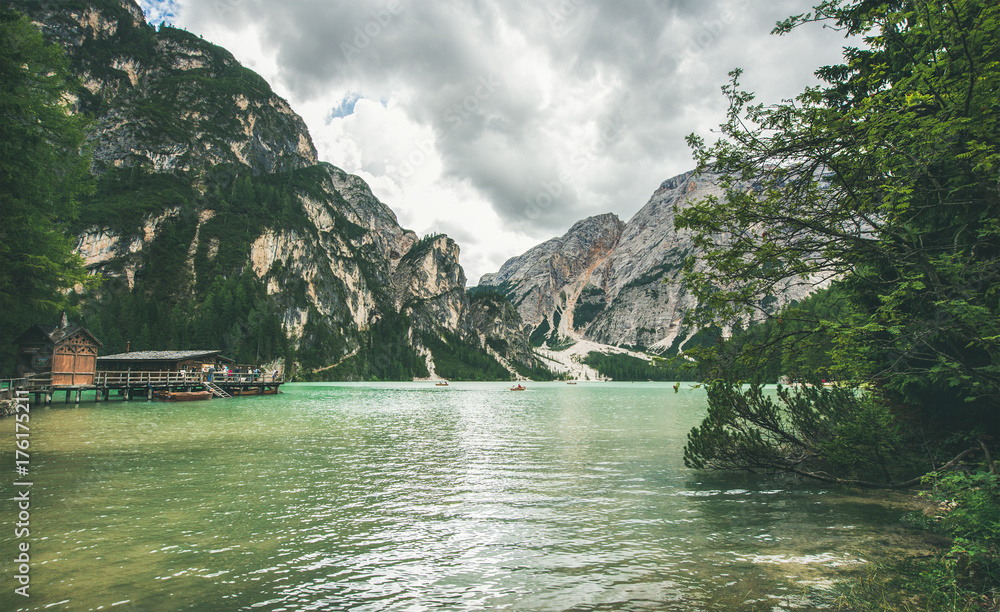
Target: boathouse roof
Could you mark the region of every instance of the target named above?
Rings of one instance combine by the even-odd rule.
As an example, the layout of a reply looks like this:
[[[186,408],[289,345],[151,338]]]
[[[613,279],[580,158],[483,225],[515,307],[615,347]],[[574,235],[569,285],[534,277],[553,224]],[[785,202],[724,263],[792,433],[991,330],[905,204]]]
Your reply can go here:
[[[85,328],[78,326],[63,326],[65,327],[35,324],[14,340],[14,344],[44,343],[49,342],[57,344],[81,331],[95,344],[100,347],[104,346],[90,331]]]
[[[231,360],[220,356],[222,350],[191,350],[187,351],[138,351],[98,357],[98,361],[168,361],[173,362],[194,359],[205,359],[217,357],[222,361],[231,362]]]

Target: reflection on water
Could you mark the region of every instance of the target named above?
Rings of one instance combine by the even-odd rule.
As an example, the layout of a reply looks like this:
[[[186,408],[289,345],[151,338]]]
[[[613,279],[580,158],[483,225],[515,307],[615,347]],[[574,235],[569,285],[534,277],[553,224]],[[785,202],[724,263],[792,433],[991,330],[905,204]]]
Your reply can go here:
[[[866,545],[898,517],[875,498],[828,492],[796,483],[733,475],[702,474],[684,469],[680,455],[687,433],[705,413],[704,392],[654,384],[533,385],[524,393],[509,393],[505,384],[453,384],[446,389],[418,383],[374,385],[288,385],[283,396],[178,404],[126,402],[36,410],[32,422],[32,598],[0,605],[44,608],[160,610],[811,610],[821,608],[831,581],[862,562]],[[12,553],[12,512],[2,509],[4,554]],[[2,440],[13,440],[13,421],[0,421]],[[9,481],[0,485],[9,500]]]

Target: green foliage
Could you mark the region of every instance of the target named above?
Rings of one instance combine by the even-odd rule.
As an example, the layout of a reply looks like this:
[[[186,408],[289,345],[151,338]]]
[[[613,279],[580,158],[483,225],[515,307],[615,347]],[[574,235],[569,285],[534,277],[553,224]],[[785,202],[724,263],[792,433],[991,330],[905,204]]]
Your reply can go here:
[[[592,367],[605,376],[614,380],[627,381],[671,381],[682,380],[685,376],[682,367],[666,360],[655,358],[651,361],[625,354],[592,351],[583,359],[583,363]]]
[[[124,352],[128,343],[133,350],[217,349],[240,363],[259,364],[288,357],[290,349],[279,308],[273,299],[268,298],[263,283],[253,275],[242,275],[230,278],[216,278],[207,289],[204,299],[199,302],[191,301],[176,293],[154,297],[164,286],[150,279],[138,278],[132,292],[121,286],[121,280],[109,281],[103,298],[85,303],[81,308],[83,324],[103,342],[105,355]]]
[[[299,349],[296,354],[296,358],[301,368],[300,378],[308,380],[337,380],[337,374],[344,374],[343,370],[337,372],[335,368],[321,374],[317,377],[312,377],[309,373],[320,369],[327,365],[331,360],[336,360],[347,352],[347,344],[344,338],[343,330],[337,330],[324,323],[320,314],[314,307],[310,307],[306,324],[304,325]]]
[[[471,303],[482,302],[498,302],[507,301],[507,296],[498,288],[490,286],[476,286],[466,290],[466,294]]]
[[[545,342],[551,330],[547,317],[533,330],[529,337],[529,344],[533,347],[537,348],[542,346]]]
[[[924,481],[934,488],[926,494],[931,505],[922,513],[907,518],[910,524],[936,531],[950,541],[939,553],[906,558],[871,559],[861,576],[838,587],[840,594],[837,603],[847,609],[869,612],[924,610],[956,612],[982,612],[996,610],[1000,601],[1000,551],[997,544],[1000,540],[1000,477],[988,470],[995,467],[986,459],[983,469],[930,474]]]
[[[781,105],[764,106],[740,87],[740,70],[724,90],[731,108],[720,140],[712,145],[691,135],[700,171],[718,173],[725,193],[678,212],[676,226],[693,231],[707,267],[689,260],[684,278],[703,306],[689,319],[697,324],[739,323],[759,313],[771,320],[713,351],[718,366],[709,373],[726,381],[712,386],[709,417],[691,436],[686,452],[690,465],[728,469],[764,469],[795,472],[830,482],[864,482],[868,487],[918,484],[920,472],[958,467],[964,452],[950,433],[994,444],[1000,435],[996,413],[1000,398],[1000,193],[1000,5],[986,0],[928,0],[917,3],[831,0],[778,25],[779,34],[813,21],[829,24],[864,42],[865,48],[846,48],[843,65],[823,67],[817,74],[826,82]],[[752,387],[745,392],[731,382],[738,376],[776,373],[805,377],[829,374],[866,390],[862,400],[852,400],[850,391],[828,395],[811,391],[783,399],[780,409]],[[776,315],[762,298],[792,283],[810,285],[836,278],[832,291]],[[808,435],[798,429],[802,422],[817,428]]]
[[[511,359],[510,363],[520,376],[535,381],[543,381],[564,380],[570,377],[564,373],[557,373],[548,368],[543,361],[536,356],[534,363],[530,366],[526,365],[515,359]]]
[[[943,556],[943,568],[947,573],[943,583],[982,592],[992,591],[995,595],[1000,595],[1000,477],[995,472],[995,466],[990,466],[994,471],[951,472],[944,474],[932,473],[927,480],[934,486],[932,496],[944,507],[939,521],[941,528],[953,538],[951,549]]]
[[[806,385],[793,389],[779,386],[774,397],[765,393],[762,385],[743,386],[726,381],[708,385],[708,414],[704,421],[690,432],[684,452],[685,466],[698,469],[742,470],[757,473],[787,472],[829,483],[875,488],[905,488],[915,485],[932,464],[933,457],[922,456],[924,450],[917,444],[907,445],[899,425],[884,403],[855,389]]]
[[[64,291],[78,284],[93,285],[97,279],[88,276],[81,260],[73,251],[73,243],[65,224],[76,217],[79,198],[92,189],[88,157],[83,153],[85,119],[68,112],[63,97],[74,88],[63,51],[58,47],[44,44],[41,35],[28,19],[0,10],[0,134],[0,196],[4,220],[0,227],[0,343],[0,370],[12,370],[14,348],[10,343],[32,323],[54,319],[59,310],[69,304]]]
[[[577,341],[567,336],[562,336],[556,333],[554,333],[547,342],[547,346],[550,350],[558,352],[558,351],[562,351],[575,345]]]
[[[558,332],[558,327],[561,320],[562,312],[558,307],[553,313],[553,324],[550,326],[548,319],[543,319],[541,323],[533,330],[529,337],[529,344],[536,349],[544,345],[550,350],[557,351],[561,351],[574,345],[576,341],[569,337],[563,337]]]
[[[435,241],[445,235],[441,233],[429,233],[418,240],[404,255],[401,261],[405,261],[414,260],[427,253]]]
[[[420,340],[432,353],[437,374],[445,379],[454,380],[509,380],[512,376],[503,366],[479,347],[463,341],[452,334],[443,331],[436,334],[420,334]]]
[[[574,309],[574,326],[578,329],[584,328],[594,321],[599,314],[604,311],[606,305],[598,302],[586,302],[578,301]]]
[[[98,297],[83,302],[84,321],[105,344],[106,353],[123,352],[128,340],[133,350],[158,350],[192,348],[220,349],[241,363],[261,363],[288,357],[291,351],[281,313],[288,305],[307,306],[303,282],[288,281],[287,291],[279,296],[268,296],[262,280],[245,272],[252,242],[269,226],[309,235],[310,227],[297,195],[306,170],[255,176],[240,166],[212,168],[206,175],[204,194],[193,190],[189,178],[179,174],[153,173],[140,166],[112,170],[102,175],[98,189],[84,204],[79,227],[104,226],[126,234],[141,234],[141,225],[150,213],[171,212],[157,224],[155,239],[140,252],[132,289],[120,281],[109,282]],[[323,317],[316,315],[307,327],[302,349],[307,363],[321,350],[327,355],[343,354],[344,335],[319,324]],[[199,227],[199,213],[205,209],[212,213]],[[281,265],[271,271],[285,279]],[[191,260],[191,247],[199,237]]]
[[[510,281],[505,281],[495,286],[479,286],[468,288],[467,293],[470,297],[470,298],[481,293],[489,294],[495,292],[500,294],[509,300],[511,300],[516,284]]]
[[[846,49],[844,64],[819,70],[827,85],[806,90],[794,101],[771,106],[753,105],[753,95],[740,89],[738,69],[725,91],[731,105],[723,139],[711,146],[691,136],[701,170],[721,173],[725,194],[678,213],[678,227],[693,229],[711,267],[687,270],[688,282],[705,305],[701,320],[745,316],[761,309],[759,299],[786,281],[811,282],[839,274],[849,314],[823,329],[836,348],[837,363],[854,377],[882,388],[890,400],[916,409],[923,418],[971,426],[991,418],[1000,399],[1000,218],[1000,104],[995,94],[1000,85],[1000,6],[985,0],[874,3],[833,0],[778,26],[781,33],[809,21],[827,22],[865,40],[866,49]]]
[[[361,336],[351,341],[358,343],[357,350],[332,367],[323,367],[330,361],[331,356],[344,355],[348,346],[343,341],[339,341],[321,324],[306,330],[312,341],[306,344],[307,348],[298,352],[298,359],[306,371],[299,376],[300,380],[315,381],[390,381],[411,380],[416,377],[422,378],[429,376],[424,359],[413,350],[409,340],[410,320],[403,314],[389,314],[374,324]],[[331,334],[324,337],[323,333]]]
[[[796,318],[747,333],[741,340],[743,354],[779,346],[763,362],[781,353],[782,370],[836,374],[867,390],[856,402],[847,391],[827,397],[816,392],[778,407],[762,399],[756,386],[745,392],[728,383],[711,386],[709,417],[693,431],[684,455],[691,466],[794,472],[828,481],[903,487],[920,481],[907,476],[931,471],[938,495],[949,503],[940,525],[955,541],[950,551],[938,560],[904,561],[890,570],[921,573],[917,578],[889,573],[889,597],[848,598],[852,609],[994,610],[1000,605],[997,565],[998,509],[997,479],[988,448],[997,449],[1000,390],[1000,97],[1000,5],[991,0],[926,0],[919,2],[830,0],[777,26],[780,34],[811,21],[827,23],[864,42],[865,48],[846,48],[844,64],[819,69],[825,85],[807,90],[793,102],[763,107],[739,86],[739,70],[725,91],[731,104],[723,140],[710,146],[691,136],[701,170],[720,172],[726,192],[678,214],[678,227],[693,230],[710,266],[696,269],[691,260],[685,276],[704,305],[701,321],[739,320],[764,308],[758,299],[791,281],[809,283],[839,277],[829,309],[791,309]],[[970,452],[983,450],[990,473],[956,472]],[[788,360],[789,347],[803,346],[803,357]]]
[[[835,348],[832,330],[847,318],[849,303],[838,283],[832,287],[816,292],[799,303],[790,304],[775,315],[760,323],[753,323],[746,330],[736,326],[730,339],[720,345],[713,343],[707,344],[709,351],[692,350],[692,346],[685,346],[685,351],[700,358],[699,370],[704,380],[727,379],[774,383],[784,377],[791,381],[814,380],[834,380],[850,374],[834,362]]]
[[[156,33],[152,27],[132,27],[132,16],[121,4],[112,1],[86,2],[66,2],[64,9],[79,11],[91,10],[95,7],[99,9],[102,16],[116,25],[114,33],[107,37],[94,37],[85,39],[75,52],[72,61],[77,69],[86,71],[101,80],[112,83],[116,81],[129,83],[128,73],[113,67],[115,59],[123,56],[132,58],[140,63],[148,65],[156,59]],[[99,106],[85,109],[91,112],[99,110]]]
[[[218,275],[231,275],[246,265],[252,243],[269,227],[279,227],[286,231],[298,230],[302,235],[309,235],[311,227],[298,196],[298,184],[304,171],[295,171],[265,175],[254,175],[244,168],[219,167],[212,170],[206,195],[196,206],[213,211],[213,216],[201,226],[199,243],[194,262],[200,294],[208,281]]]
[[[688,251],[683,251],[674,255],[674,257],[666,256],[664,261],[629,282],[623,289],[653,285],[663,282],[666,277],[671,274],[681,270],[684,266],[683,262],[688,255]]]
[[[699,330],[693,335],[682,343],[680,347],[683,351],[697,354],[706,349],[715,350],[722,342],[722,331],[718,326],[710,325]]]
[[[183,30],[165,26],[156,31],[150,26],[134,27],[130,15],[119,3],[98,3],[104,17],[118,24],[109,36],[85,38],[74,52],[71,60],[76,70],[110,85],[117,83],[131,89],[129,74],[114,67],[118,58],[126,58],[143,68],[158,70],[156,78],[141,90],[128,91],[125,95],[134,96],[129,105],[129,112],[135,117],[137,134],[150,142],[163,141],[187,142],[191,134],[202,131],[201,140],[219,142],[242,130],[233,102],[235,97],[242,96],[252,101],[267,101],[272,95],[270,87],[259,75],[239,64],[229,52]],[[173,55],[158,52],[158,45],[178,49],[195,49],[205,60],[205,67],[178,69],[166,63]],[[90,95],[88,90],[81,90],[82,110],[96,114],[106,111],[107,99]]]
[[[485,318],[506,323],[512,325],[520,325],[520,315],[504,294],[493,288],[481,288],[477,287],[466,291],[470,306],[473,310],[479,312]]]
[[[490,337],[486,337],[486,345],[501,355],[507,352],[509,348],[509,342],[503,339]]]
[[[109,226],[126,234],[138,233],[145,216],[165,209],[177,211],[159,222],[155,239],[142,251],[132,290],[118,282],[109,284],[98,299],[85,304],[87,324],[107,335],[102,338],[109,353],[123,351],[127,340],[134,349],[218,348],[239,362],[258,363],[287,357],[290,350],[276,298],[267,296],[263,283],[252,274],[241,274],[248,260],[250,244],[267,227],[280,225],[289,229],[309,227],[295,193],[297,179],[296,172],[264,176],[241,175],[239,167],[213,169],[207,177],[205,194],[198,194],[183,175],[151,173],[140,166],[111,171],[102,176],[99,189],[86,203],[80,225]],[[300,284],[291,283],[284,300],[304,307],[306,299]],[[206,208],[215,215],[198,227],[197,211]],[[335,343],[323,334],[321,340],[306,345],[307,355],[314,345],[324,346]],[[199,237],[193,261],[188,261],[196,233]]]
[[[198,197],[187,177],[171,174],[149,172],[141,166],[132,167],[112,168],[99,177],[95,192],[82,200],[79,217],[73,225],[73,231],[78,232],[93,226],[106,228],[119,233],[135,232],[147,216],[161,213],[174,207],[190,208]]]
[[[603,289],[592,285],[588,285],[583,289],[578,297],[573,314],[573,321],[575,329],[581,329],[585,328],[596,319],[596,317],[607,307],[606,295]]]

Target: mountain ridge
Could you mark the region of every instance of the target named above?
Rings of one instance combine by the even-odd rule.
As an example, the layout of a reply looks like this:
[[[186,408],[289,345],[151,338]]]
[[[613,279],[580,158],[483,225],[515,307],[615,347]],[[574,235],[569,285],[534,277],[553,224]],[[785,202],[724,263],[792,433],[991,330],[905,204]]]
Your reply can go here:
[[[684,314],[698,306],[697,300],[684,289],[682,272],[686,262],[693,257],[698,267],[698,250],[689,231],[674,229],[675,211],[707,196],[723,197],[717,175],[689,171],[664,180],[644,205],[625,224],[610,213],[589,218],[574,224],[563,236],[544,242],[505,262],[497,273],[485,274],[479,285],[499,289],[516,305],[531,333],[535,344],[560,345],[572,340],[583,340],[616,347],[637,348],[657,353],[677,353],[692,342],[700,330],[685,323]],[[773,312],[789,301],[803,298],[816,288],[790,284],[777,295],[762,298],[761,312]],[[602,243],[596,253],[580,247],[590,243],[592,233],[585,228],[596,223],[612,223],[612,216],[616,222],[616,240]],[[583,267],[575,274],[563,273],[559,261],[568,260],[596,261],[592,267]],[[721,333],[726,336],[730,329],[721,329]]]
[[[529,347],[516,313],[466,295],[458,247],[448,236],[420,237],[400,226],[393,211],[375,197],[364,181],[320,160],[304,122],[260,76],[240,65],[229,52],[181,29],[150,26],[133,0],[97,0],[63,3],[6,0],[0,6],[27,14],[48,41],[62,45],[80,84],[69,101],[73,111],[93,118],[88,133],[97,191],[82,202],[76,223],[77,249],[90,271],[107,279],[96,292],[79,291],[71,297],[86,325],[103,339],[108,350],[149,349],[197,345],[222,347],[243,363],[283,360],[298,364],[302,377],[341,379],[406,379],[458,371],[462,376],[520,377],[545,373]],[[458,354],[480,365],[465,369]]]

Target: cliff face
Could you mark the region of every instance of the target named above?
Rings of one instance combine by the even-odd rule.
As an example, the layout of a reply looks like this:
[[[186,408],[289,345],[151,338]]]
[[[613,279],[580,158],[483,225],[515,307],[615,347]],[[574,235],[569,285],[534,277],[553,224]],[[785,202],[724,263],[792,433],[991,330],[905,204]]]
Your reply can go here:
[[[674,207],[684,208],[687,204],[711,195],[722,197],[722,191],[712,176],[697,176],[689,172],[664,181],[644,207],[624,225],[611,214],[594,217],[577,223],[564,236],[548,241],[505,263],[497,274],[485,275],[480,282],[481,286],[495,287],[511,297],[526,323],[536,330],[536,336],[581,338],[609,345],[642,347],[655,351],[677,348],[697,331],[684,324],[683,312],[698,304],[680,283],[682,266],[689,256],[697,254],[690,233],[674,229]],[[807,294],[804,288],[790,288],[769,301],[775,309],[792,299],[800,299]]]
[[[187,32],[167,27],[155,32],[145,21],[141,9],[132,1],[104,0],[87,5],[52,3],[3,2],[6,7],[27,12],[49,41],[60,42],[72,57],[83,87],[78,103],[81,109],[95,114],[97,118],[91,132],[95,169],[144,163],[157,172],[197,170],[220,163],[243,164],[263,173],[315,165],[317,155],[303,121],[259,76],[241,66],[230,53]]]
[[[657,350],[669,348],[675,341],[685,339],[694,332],[683,324],[682,311],[697,305],[679,282],[685,259],[695,251],[690,234],[674,229],[674,207],[712,195],[721,196],[721,191],[710,177],[697,177],[689,172],[663,182],[650,199],[627,223],[618,247],[600,271],[599,286],[606,292],[608,305],[585,330],[586,337],[605,344],[642,346]]]
[[[575,224],[564,236],[547,241],[506,262],[497,274],[484,276],[479,285],[496,287],[502,290],[517,308],[525,322],[533,327],[547,319],[553,328],[572,329],[572,310],[577,298],[596,270],[603,266],[619,244],[625,224],[614,214],[605,214],[583,220]],[[566,313],[557,325],[553,320],[555,313]]]
[[[306,370],[325,371],[350,359],[383,359],[368,333],[380,324],[409,350],[423,355],[422,336],[447,334],[483,354],[492,351],[486,340],[506,346],[527,345],[515,312],[494,312],[469,304],[457,245],[445,236],[424,240],[400,227],[393,212],[373,195],[365,181],[319,161],[303,121],[258,75],[240,65],[230,53],[180,29],[149,27],[133,0],[94,0],[91,4],[2,2],[3,7],[28,14],[49,41],[63,45],[81,84],[72,108],[95,117],[89,131],[97,193],[83,204],[78,224],[78,250],[91,270],[108,278],[98,294],[78,296],[88,324],[104,333],[106,345],[149,332],[145,348],[159,348],[171,334],[175,341],[227,349],[235,358],[261,360],[297,354]],[[340,376],[408,376],[411,368],[374,370],[357,362]],[[533,354],[514,351],[500,356],[533,368]],[[154,330],[169,318],[181,331]],[[271,338],[262,349],[260,335]]]

